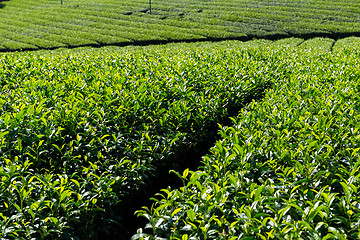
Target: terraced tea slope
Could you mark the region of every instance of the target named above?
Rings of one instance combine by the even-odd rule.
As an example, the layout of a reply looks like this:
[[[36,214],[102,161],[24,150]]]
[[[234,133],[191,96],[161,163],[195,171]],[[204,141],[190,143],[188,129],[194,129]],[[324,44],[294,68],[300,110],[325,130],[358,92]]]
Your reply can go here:
[[[12,0],[1,2],[0,11],[0,51],[8,51],[26,49],[37,49],[65,47],[119,45],[158,43],[164,43],[170,41],[185,41],[233,39],[272,38],[291,36],[303,37],[324,36],[335,38],[354,35],[358,37],[360,30],[360,3],[356,0],[337,1],[331,0],[314,1],[310,0],[299,1],[277,0],[186,0],[176,1],[172,0],[152,1],[153,5],[152,14],[148,14],[148,0],[64,0],[62,6],[60,0]]]

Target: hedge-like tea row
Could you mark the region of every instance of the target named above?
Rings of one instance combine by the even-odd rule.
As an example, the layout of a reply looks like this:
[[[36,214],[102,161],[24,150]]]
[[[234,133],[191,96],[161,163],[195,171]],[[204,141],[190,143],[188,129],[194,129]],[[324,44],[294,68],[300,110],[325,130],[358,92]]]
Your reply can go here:
[[[284,36],[326,36],[336,38],[344,35],[359,34],[360,22],[359,16],[360,5],[357,0],[336,1],[332,0],[313,1],[309,0],[296,1],[280,0],[273,1],[257,0],[219,0],[215,1],[193,0],[165,0],[152,2],[152,15],[149,11],[149,1],[141,0],[40,0],[12,0],[0,2],[0,51],[11,51],[60,48],[65,47],[91,46],[143,44],[170,41],[217,39],[242,39]]]
[[[185,182],[180,189],[163,189],[152,207],[137,211],[138,215],[148,218],[147,231],[140,229],[132,239],[330,239],[360,239],[360,197],[359,193],[360,175],[360,131],[359,85],[360,81],[360,54],[348,44],[359,40],[352,38],[337,44],[335,53],[326,53],[314,43],[310,51],[299,48],[290,48],[278,56],[276,72],[282,76],[267,93],[263,101],[249,103],[233,120],[233,126],[222,127],[220,131],[223,139],[214,146],[211,154],[203,158],[203,167],[196,171],[185,170],[179,177]],[[258,56],[267,56],[272,49],[264,48]]]
[[[260,97],[269,84],[277,79],[276,58],[259,53],[255,48],[247,51],[229,46],[239,43],[205,44],[195,45],[172,45],[165,47],[131,48],[124,49],[114,48],[8,54],[2,54],[0,60],[0,178],[0,239],[99,239],[115,230],[110,228],[117,225],[117,231],[126,231],[115,223],[126,222],[126,216],[119,216],[119,205],[137,189],[147,184],[152,176],[156,175],[157,168],[164,166],[173,167],[185,160],[175,157],[180,153],[215,134],[217,123],[235,112],[249,100]],[[260,42],[253,45],[265,44]]]

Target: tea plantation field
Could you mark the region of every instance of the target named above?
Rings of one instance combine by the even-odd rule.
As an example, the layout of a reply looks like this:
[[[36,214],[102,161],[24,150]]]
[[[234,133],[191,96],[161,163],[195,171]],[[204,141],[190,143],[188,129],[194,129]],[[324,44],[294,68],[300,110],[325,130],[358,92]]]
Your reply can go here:
[[[336,41],[328,38],[267,40],[188,43],[175,43],[161,46],[86,48],[64,50],[6,53],[0,54],[0,81],[1,85],[0,106],[0,178],[0,237],[4,239],[130,239],[210,239],[241,239],[302,238],[355,239],[359,238],[360,208],[358,189],[360,172],[359,143],[359,38],[352,37]],[[182,183],[180,188],[165,188],[149,206],[137,212],[138,220],[133,220],[132,203],[144,201],[135,197],[155,185],[159,175],[191,166],[191,170],[170,173],[178,176]],[[203,157],[200,168],[192,156],[209,144],[213,146],[211,153]],[[142,219],[148,221],[148,225],[136,226]]]
[[[360,239],[360,15],[360,3],[355,0],[290,1],[286,0],[153,0],[150,13],[149,0],[0,0],[0,239],[157,239],[247,239]]]
[[[52,49],[62,47],[117,45],[121,46],[134,44],[141,45],[153,43],[161,43],[181,41],[218,40],[229,39],[248,40],[254,38],[269,38],[274,39],[286,37],[299,37],[303,38],[318,37],[329,37],[336,38],[356,35],[359,36],[360,22],[360,2],[356,0],[337,1],[333,0],[323,0],[319,1],[307,0],[191,0],[153,0],[151,15],[148,0],[13,0],[0,1],[0,51],[7,51],[43,49]]]

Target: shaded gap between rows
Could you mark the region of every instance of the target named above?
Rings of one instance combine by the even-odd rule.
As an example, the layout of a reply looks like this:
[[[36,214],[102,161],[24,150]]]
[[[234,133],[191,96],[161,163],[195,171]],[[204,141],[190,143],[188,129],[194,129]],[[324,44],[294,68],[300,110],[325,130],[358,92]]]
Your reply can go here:
[[[138,190],[131,192],[127,198],[116,206],[109,206],[118,209],[118,215],[122,218],[120,221],[120,225],[114,224],[111,228],[112,230],[110,235],[95,234],[96,236],[93,240],[111,239],[126,240],[130,239],[136,232],[138,228],[143,228],[147,222],[144,218],[137,217],[134,215],[135,211],[139,210],[144,206],[151,208],[153,201],[150,200],[155,194],[160,192],[160,190],[168,187],[169,186],[173,189],[178,188],[182,186],[182,181],[174,174],[169,173],[170,169],[182,173],[186,168],[196,172],[202,163],[202,157],[208,154],[211,154],[210,149],[215,145],[216,141],[220,139],[218,123],[224,126],[228,126],[232,125],[231,117],[236,117],[242,108],[243,108],[254,100],[257,101],[261,101],[265,96],[268,89],[272,88],[273,85],[270,81],[262,85],[251,90],[245,94],[244,99],[241,104],[232,106],[228,108],[228,116],[223,118],[218,122],[211,125],[208,130],[209,133],[205,139],[201,139],[194,145],[190,147],[184,152],[177,152],[173,158],[166,162],[173,162],[177,164],[173,165],[167,165],[156,168],[157,176],[153,176],[146,185],[140,187]],[[97,230],[101,233],[101,228]]]
[[[317,37],[334,39],[336,43],[337,40],[349,37],[360,37],[360,32],[346,32],[320,33],[312,32],[314,33],[290,34],[292,33],[277,34],[261,35],[263,36],[255,35],[250,35],[238,37],[230,38],[207,38],[193,39],[161,40],[150,40],[142,41],[126,42],[122,42],[111,44],[88,44],[72,46],[60,47],[38,48],[34,49],[30,48],[16,49],[0,49],[0,53],[15,52],[35,51],[44,50],[69,49],[73,49],[85,47],[102,48],[102,47],[113,46],[123,47],[130,46],[139,46],[160,45],[172,43],[184,43],[211,42],[217,42],[234,40],[243,41],[245,42],[257,39],[271,40],[274,41],[283,39],[288,38],[300,38],[306,40]]]

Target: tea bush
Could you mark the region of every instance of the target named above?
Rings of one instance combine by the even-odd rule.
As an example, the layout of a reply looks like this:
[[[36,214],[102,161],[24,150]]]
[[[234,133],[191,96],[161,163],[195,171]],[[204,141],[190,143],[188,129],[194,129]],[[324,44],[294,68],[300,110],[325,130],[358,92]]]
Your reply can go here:
[[[259,98],[277,77],[277,63],[270,53],[261,53],[255,47],[263,43],[254,43],[254,48],[247,50],[235,47],[238,43],[218,43],[220,44],[172,45],[166,47],[83,49],[66,51],[2,54],[0,60],[0,81],[1,85],[0,104],[0,174],[1,178],[0,193],[0,216],[1,226],[0,237],[6,239],[98,239],[114,232],[114,224],[119,231],[124,231],[122,223],[126,222],[126,216],[121,216],[119,210],[122,202],[138,189],[147,185],[160,167],[173,168],[187,160],[178,158],[178,154],[215,135],[217,123],[230,116],[252,99]]]
[[[138,216],[147,217],[148,223],[144,229],[139,229],[132,239],[360,239],[360,199],[359,195],[360,173],[359,142],[360,138],[359,127],[360,112],[359,105],[360,54],[345,43],[357,41],[352,38],[347,41],[342,41],[339,46],[346,46],[342,51],[338,46],[333,53],[325,52],[320,43],[329,46],[327,41],[321,39],[308,42],[301,47],[289,47],[283,52],[276,52],[275,56],[277,65],[276,74],[280,75],[262,101],[254,101],[243,109],[237,117],[232,118],[233,126],[222,126],[220,132],[222,137],[211,150],[211,154],[203,157],[203,167],[196,171],[186,170],[182,173],[177,173],[184,183],[180,189],[165,188],[154,198],[152,207],[145,207],[137,212]],[[268,47],[260,52],[265,55],[275,51]]]

